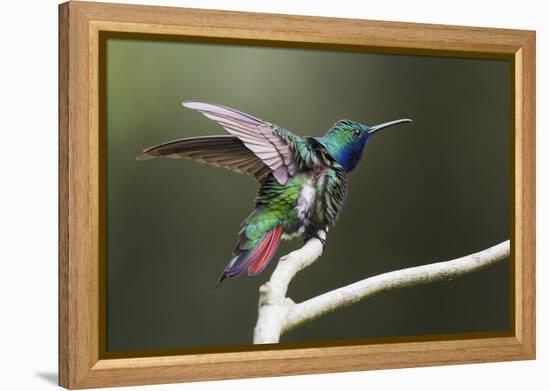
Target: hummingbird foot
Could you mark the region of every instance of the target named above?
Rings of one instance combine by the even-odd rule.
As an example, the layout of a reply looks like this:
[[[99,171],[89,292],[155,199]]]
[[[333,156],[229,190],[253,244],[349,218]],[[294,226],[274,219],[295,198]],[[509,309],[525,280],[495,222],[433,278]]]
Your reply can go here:
[[[309,239],[314,238],[318,239],[321,243],[323,247],[323,251],[325,249],[326,245],[326,239],[317,233],[316,233],[309,238],[305,240],[306,243]]]

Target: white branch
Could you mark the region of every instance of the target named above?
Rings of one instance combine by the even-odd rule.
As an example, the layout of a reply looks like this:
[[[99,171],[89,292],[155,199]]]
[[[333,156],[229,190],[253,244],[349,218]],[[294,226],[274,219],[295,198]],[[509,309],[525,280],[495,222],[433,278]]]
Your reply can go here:
[[[399,270],[378,275],[320,295],[301,303],[294,305],[287,315],[283,332],[307,321],[312,320],[326,313],[341,307],[350,305],[381,292],[394,289],[444,280],[449,280],[459,276],[485,268],[509,256],[509,240],[482,251],[453,260]]]
[[[312,238],[305,243],[303,247],[286,255],[281,257],[269,281],[260,287],[259,308],[258,320],[254,332],[254,343],[275,343],[279,341],[280,334],[285,326],[287,315],[289,311],[295,304],[291,299],[285,297],[290,282],[297,273],[313,263],[316,259],[322,255],[323,249],[323,244],[318,238]],[[318,236],[324,240],[326,236],[325,231],[319,231]]]
[[[322,243],[317,239],[311,239],[300,249],[281,258],[269,282],[260,287],[260,297],[258,321],[254,333],[254,343],[278,343],[281,334],[303,323],[317,318],[324,314],[388,290],[450,279],[487,267],[509,256],[510,250],[510,241],[504,242],[480,252],[449,261],[435,263],[386,273],[365,279],[320,295],[298,304],[285,297],[290,282],[297,272],[313,263],[322,253]]]

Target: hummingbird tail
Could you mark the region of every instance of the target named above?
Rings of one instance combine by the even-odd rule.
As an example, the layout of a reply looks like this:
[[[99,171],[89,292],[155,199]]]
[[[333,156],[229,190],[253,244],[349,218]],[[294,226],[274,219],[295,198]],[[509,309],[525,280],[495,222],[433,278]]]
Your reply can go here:
[[[247,269],[249,277],[256,275],[263,271],[275,253],[279,245],[283,229],[282,225],[279,224],[274,228],[264,234],[262,238],[254,248],[250,250],[238,250],[218,279],[217,286],[227,277],[231,278],[239,276]]]

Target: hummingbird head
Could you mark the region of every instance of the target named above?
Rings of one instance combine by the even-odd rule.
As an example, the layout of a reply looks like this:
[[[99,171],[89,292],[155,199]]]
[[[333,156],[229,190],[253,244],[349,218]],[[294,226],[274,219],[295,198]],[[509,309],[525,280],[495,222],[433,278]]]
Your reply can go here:
[[[315,138],[327,151],[330,156],[348,172],[353,170],[361,159],[365,145],[370,137],[380,130],[395,125],[406,122],[411,122],[411,119],[401,119],[384,123],[370,127],[351,120],[344,119],[337,121],[331,129],[322,137]]]

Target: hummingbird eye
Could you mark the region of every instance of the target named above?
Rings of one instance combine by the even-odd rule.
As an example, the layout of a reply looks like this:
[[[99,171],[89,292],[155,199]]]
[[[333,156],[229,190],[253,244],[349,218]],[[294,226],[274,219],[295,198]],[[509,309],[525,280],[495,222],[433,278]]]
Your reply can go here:
[[[360,137],[362,135],[362,131],[358,129],[354,129],[352,132],[352,135],[355,137]]]

